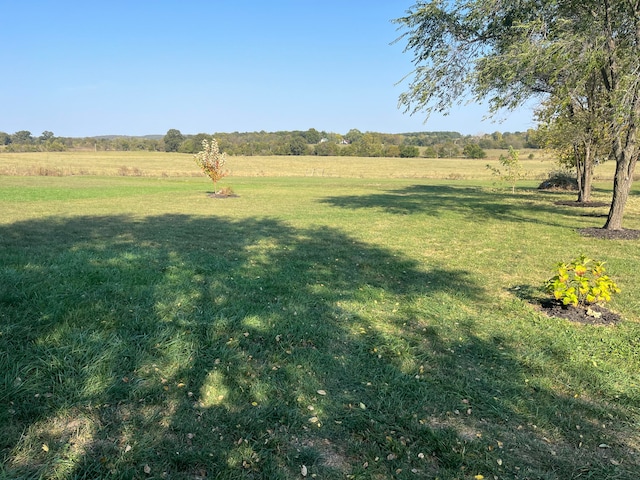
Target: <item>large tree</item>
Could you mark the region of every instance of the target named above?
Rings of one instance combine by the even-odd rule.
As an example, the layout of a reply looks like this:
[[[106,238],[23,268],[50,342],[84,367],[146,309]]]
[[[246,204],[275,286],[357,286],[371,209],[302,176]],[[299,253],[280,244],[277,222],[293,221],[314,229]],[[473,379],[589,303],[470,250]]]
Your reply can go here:
[[[575,168],[577,176],[578,192],[578,202],[590,202],[595,164],[609,159],[611,155],[611,140],[606,116],[602,110],[604,101],[602,84],[599,80],[599,76],[594,72],[593,76],[584,85],[584,90],[580,95],[576,94],[566,99],[551,97],[538,109],[537,116],[541,124],[539,128],[539,136],[545,141],[546,145],[554,149],[558,155],[561,165]]]
[[[23,131],[18,131],[13,134],[12,137],[12,143],[21,144],[28,144],[33,142],[33,138],[31,133],[30,131],[22,130]]]
[[[624,209],[629,195],[635,168],[640,152],[639,138],[640,128],[640,0],[612,1],[604,0],[599,2],[593,1],[595,7],[589,10],[595,27],[600,34],[599,39],[604,45],[600,68],[606,92],[606,111],[610,120],[611,136],[613,143],[613,156],[616,162],[612,203],[605,228],[612,229],[621,229]]]
[[[163,138],[166,152],[177,152],[180,146],[185,139],[179,130],[175,129],[169,129]]]
[[[53,139],[54,137],[54,133],[50,131],[45,131],[47,130],[43,131],[39,139],[41,142],[46,142]]]
[[[452,106],[466,100],[487,101],[493,113],[506,109],[514,109],[533,98],[567,104],[585,94],[585,86],[590,80],[597,83],[597,108],[610,138],[609,150],[617,165],[611,206],[605,229],[621,229],[623,214],[639,152],[637,142],[640,124],[640,0],[518,0],[436,0],[419,2],[396,21],[405,31],[400,38],[407,41],[407,50],[413,51],[415,68],[407,91],[399,99],[409,112],[448,112]]]

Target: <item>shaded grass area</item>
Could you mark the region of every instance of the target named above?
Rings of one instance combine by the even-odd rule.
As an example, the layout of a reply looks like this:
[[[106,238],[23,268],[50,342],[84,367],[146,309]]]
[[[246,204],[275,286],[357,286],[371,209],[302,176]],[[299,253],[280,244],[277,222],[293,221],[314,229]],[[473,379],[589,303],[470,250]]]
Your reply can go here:
[[[628,320],[614,329],[575,325],[542,316],[523,296],[507,293],[506,278],[514,279],[533,296],[542,273],[527,276],[533,265],[547,262],[543,252],[560,253],[554,242],[571,225],[593,220],[547,204],[543,194],[499,195],[481,188],[432,185],[357,186],[360,196],[347,193],[355,186],[308,185],[294,193],[300,205],[273,205],[266,216],[248,188],[235,205],[217,204],[216,214],[191,213],[169,191],[175,213],[148,214],[79,212],[14,221],[0,226],[0,424],[1,477],[13,478],[300,478],[302,465],[319,478],[511,478],[634,478],[639,467],[640,344],[636,310],[626,307]],[[582,239],[583,246],[606,250],[614,271],[621,272],[628,299],[637,296],[636,267],[625,259],[636,245]],[[258,182],[253,190],[273,196],[275,187]],[[512,231],[526,232],[520,239],[508,236]],[[548,247],[539,246],[541,237],[550,240]]]

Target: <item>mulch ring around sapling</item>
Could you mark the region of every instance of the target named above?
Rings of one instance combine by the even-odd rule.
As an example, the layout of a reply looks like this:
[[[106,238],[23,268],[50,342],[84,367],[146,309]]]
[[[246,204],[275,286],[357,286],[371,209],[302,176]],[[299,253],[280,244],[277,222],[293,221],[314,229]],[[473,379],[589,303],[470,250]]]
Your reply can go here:
[[[545,299],[540,304],[542,310],[547,316],[566,319],[573,322],[592,325],[614,325],[622,321],[622,317],[618,314],[609,310],[605,307],[595,304],[587,306],[582,306],[564,305],[560,302],[555,300]]]
[[[213,193],[215,192],[208,192],[207,196],[210,198],[222,199],[231,198],[236,198],[240,196],[234,193],[219,192]]]

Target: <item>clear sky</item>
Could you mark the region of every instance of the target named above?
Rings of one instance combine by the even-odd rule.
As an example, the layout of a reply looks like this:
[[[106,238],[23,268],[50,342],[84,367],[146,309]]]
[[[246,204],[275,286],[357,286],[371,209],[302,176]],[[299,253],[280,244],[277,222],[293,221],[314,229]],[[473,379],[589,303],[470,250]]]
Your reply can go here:
[[[36,136],[47,130],[58,136],[134,135],[163,134],[173,127],[184,134],[315,129],[344,134],[351,129],[389,133],[447,130],[470,134],[525,130],[534,126],[530,109],[509,114],[502,122],[482,121],[487,111],[476,105],[460,106],[447,117],[433,116],[425,123],[425,115],[410,116],[398,108],[398,98],[407,85],[399,82],[413,69],[411,52],[403,53],[403,43],[391,44],[401,34],[391,20],[401,16],[415,3],[411,0],[220,0],[34,1],[0,0],[0,42],[2,46],[0,82],[0,131],[11,133],[26,129]]]

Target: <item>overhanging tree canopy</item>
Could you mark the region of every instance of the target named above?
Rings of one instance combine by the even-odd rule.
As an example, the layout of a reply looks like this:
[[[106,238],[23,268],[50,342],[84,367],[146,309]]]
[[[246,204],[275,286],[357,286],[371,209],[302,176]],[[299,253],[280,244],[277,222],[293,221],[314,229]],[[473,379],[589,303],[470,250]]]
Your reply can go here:
[[[637,141],[640,125],[640,0],[435,0],[418,2],[405,15],[395,21],[404,32],[398,40],[407,40],[406,51],[413,51],[415,68],[407,91],[399,97],[407,112],[448,112],[451,107],[468,99],[488,102],[492,112],[516,108],[532,98],[549,99],[557,104],[584,103],[585,85],[594,81],[598,83],[597,109],[609,135],[611,155],[617,162],[612,202],[605,229],[622,229],[622,218],[639,152]]]

